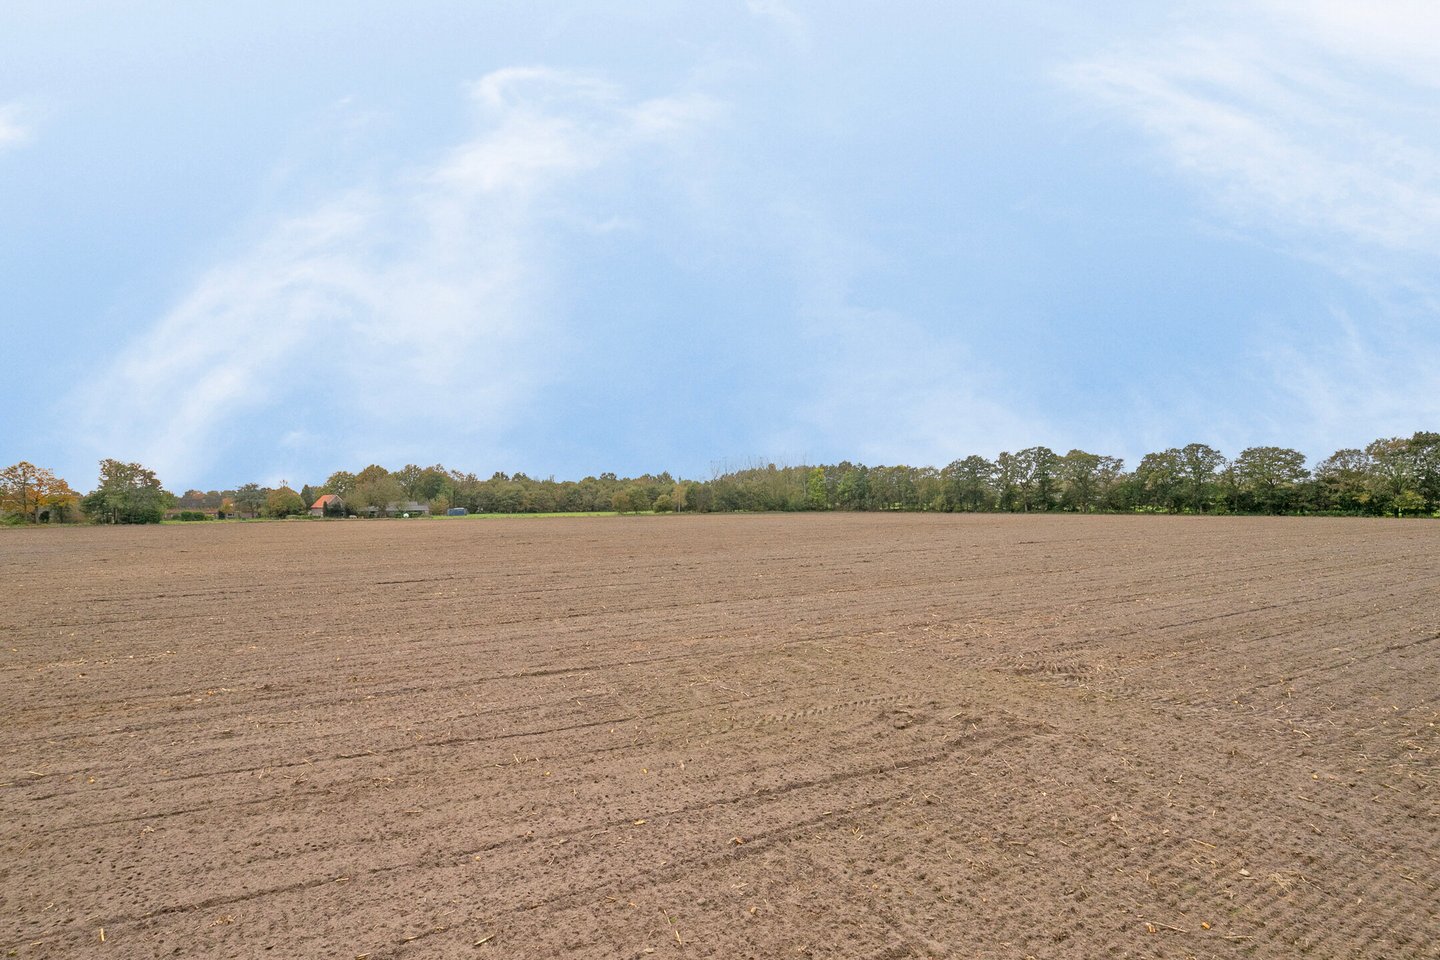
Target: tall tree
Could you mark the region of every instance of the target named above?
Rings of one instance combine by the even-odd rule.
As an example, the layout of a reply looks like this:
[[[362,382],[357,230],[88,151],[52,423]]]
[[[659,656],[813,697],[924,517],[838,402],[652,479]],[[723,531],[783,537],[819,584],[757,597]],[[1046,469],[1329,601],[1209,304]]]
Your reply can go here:
[[[1299,506],[1298,497],[1300,487],[1309,477],[1304,454],[1292,449],[1268,446],[1247,448],[1236,459],[1234,465],[1242,494],[1247,497],[1250,508],[1274,514],[1281,513]]]
[[[79,509],[80,495],[72,489],[64,479],[56,477],[42,489],[36,518],[49,514],[46,518],[52,522],[68,522],[75,519]]]
[[[1036,446],[1019,451],[1016,456],[1019,473],[1018,479],[1024,509],[1046,511],[1053,508],[1058,490],[1061,458],[1048,447]]]
[[[373,508],[374,512],[381,513],[406,499],[404,489],[395,478],[386,473],[379,476],[371,474],[372,479],[358,480],[346,501],[348,506],[355,512],[362,515]],[[362,471],[361,477],[366,474]]]
[[[1413,467],[1416,491],[1426,500],[1426,508],[1432,511],[1440,511],[1440,432],[1417,432],[1407,441]]]
[[[107,459],[100,461],[99,487],[81,500],[82,509],[93,519],[107,523],[158,523],[174,498],[165,491],[154,472],[137,463]]]
[[[1371,481],[1372,507],[1378,513],[1388,513],[1394,510],[1394,502],[1407,490],[1413,489],[1416,484],[1415,461],[1411,454],[1411,445],[1405,438],[1380,438],[1367,445],[1364,452],[1369,456],[1371,463]]]
[[[1182,489],[1183,476],[1179,449],[1171,448],[1161,452],[1148,453],[1142,459],[1136,470],[1136,481],[1142,493],[1144,505],[1168,511],[1176,511],[1183,498]]]
[[[837,505],[843,509],[858,510],[866,509],[869,496],[869,472],[863,465],[845,469],[837,486],[836,497]]]
[[[946,497],[951,509],[974,512],[988,509],[993,503],[994,495],[993,486],[997,470],[996,465],[982,456],[970,455],[961,460],[952,461],[942,472]]]
[[[50,521],[68,520],[78,505],[78,496],[65,480],[56,476],[51,470],[22,461],[0,471],[0,513],[9,514],[27,523],[39,522],[43,513]]]
[[[247,514],[252,518],[256,517],[265,506],[268,490],[253,482],[242,485],[236,490],[232,499],[238,512]]]
[[[1061,502],[1063,507],[1083,512],[1089,512],[1096,498],[1096,483],[1101,456],[1077,449],[1073,449],[1063,456],[1060,468],[1061,490]]]
[[[1371,512],[1373,462],[1370,456],[1360,449],[1349,448],[1338,451],[1318,464],[1315,471],[1317,494],[1324,509],[1355,513]]]
[[[349,497],[356,483],[356,475],[347,471],[338,471],[331,474],[323,486],[323,492],[337,495],[344,499]]]
[[[0,471],[0,512],[9,513],[21,518],[26,522],[34,522],[38,509],[40,495],[49,471],[38,467],[27,461],[21,461]]]
[[[1120,505],[1120,490],[1122,478],[1125,476],[1123,459],[1107,455],[1101,455],[1096,470],[1097,505],[1105,509],[1117,509]]]
[[[1175,457],[1187,507],[1197,513],[1206,512],[1214,500],[1217,473],[1225,463],[1225,457],[1217,450],[1203,443],[1191,443],[1180,449]]]
[[[375,464],[371,464],[355,475],[355,484],[372,483],[384,479],[390,478],[391,473],[382,466]]]
[[[1003,511],[1014,511],[1024,507],[1021,484],[1023,472],[1023,467],[1016,454],[1001,452],[998,456],[996,462],[995,483],[999,509]]]
[[[414,500],[426,502],[442,497],[450,498],[454,491],[454,484],[449,473],[442,465],[438,464],[418,470],[410,484],[405,484],[407,494]],[[549,485],[554,487],[553,478]]]
[[[807,481],[807,505],[813,510],[827,510],[829,505],[829,500],[824,468],[816,466],[810,472]]]

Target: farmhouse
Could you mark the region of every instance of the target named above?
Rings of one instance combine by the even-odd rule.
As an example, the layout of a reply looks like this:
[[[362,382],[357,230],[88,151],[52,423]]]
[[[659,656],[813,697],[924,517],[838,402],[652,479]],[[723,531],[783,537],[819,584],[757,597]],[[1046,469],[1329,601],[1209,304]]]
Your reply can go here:
[[[345,502],[336,494],[325,494],[317,499],[310,507],[309,514],[314,517],[341,516],[345,515]]]

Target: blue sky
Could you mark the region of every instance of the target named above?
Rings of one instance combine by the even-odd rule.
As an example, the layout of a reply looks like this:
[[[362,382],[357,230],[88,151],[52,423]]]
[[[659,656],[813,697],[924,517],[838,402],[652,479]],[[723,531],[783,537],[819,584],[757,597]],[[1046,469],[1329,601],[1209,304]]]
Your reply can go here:
[[[1421,1],[1262,0],[1167,4],[750,2],[82,4],[18,0],[0,10],[0,463],[29,458],[89,489],[101,456],[143,461],[172,489],[322,480],[333,469],[413,462],[567,477],[652,470],[706,477],[716,461],[943,463],[1038,444],[1126,456],[1198,440],[1226,450],[1279,442],[1317,456],[1440,423],[1440,7]]]

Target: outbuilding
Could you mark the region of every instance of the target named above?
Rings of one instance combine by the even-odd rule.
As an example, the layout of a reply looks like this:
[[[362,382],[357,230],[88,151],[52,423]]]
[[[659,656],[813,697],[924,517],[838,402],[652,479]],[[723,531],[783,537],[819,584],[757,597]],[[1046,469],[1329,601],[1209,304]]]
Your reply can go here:
[[[313,517],[344,516],[346,510],[344,501],[336,494],[325,494],[318,498],[310,507],[309,514]]]

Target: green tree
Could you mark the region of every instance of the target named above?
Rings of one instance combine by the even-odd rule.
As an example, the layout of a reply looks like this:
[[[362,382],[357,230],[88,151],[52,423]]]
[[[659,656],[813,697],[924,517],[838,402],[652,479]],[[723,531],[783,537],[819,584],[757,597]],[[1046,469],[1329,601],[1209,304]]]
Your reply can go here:
[[[452,476],[442,465],[437,464],[423,469],[415,481],[413,498],[422,501],[444,497],[448,498],[452,496],[455,488]],[[555,486],[552,479],[551,486]]]
[[[1047,447],[1037,446],[1019,451],[1015,456],[1018,469],[1018,481],[1023,509],[1030,510],[1048,511],[1054,507],[1058,490],[1061,458]]]
[[[828,510],[829,502],[825,473],[822,467],[817,466],[810,471],[807,481],[807,492],[806,496],[808,508],[816,510]]]
[[[1404,516],[1408,514],[1420,514],[1426,510],[1426,500],[1421,494],[1414,490],[1407,489],[1403,491],[1394,499],[1393,504],[1397,516]]]
[[[670,494],[666,493],[662,493],[654,501],[652,508],[656,513],[666,513],[671,512],[675,509],[673,500]]]
[[[1197,513],[1204,513],[1212,506],[1216,491],[1217,472],[1225,465],[1225,457],[1218,450],[1201,443],[1192,443],[1177,451],[1175,458],[1182,498],[1187,507]]]
[[[1082,450],[1070,450],[1060,461],[1060,483],[1061,487],[1060,502],[1071,510],[1078,510],[1083,514],[1088,514],[1102,493],[1100,486],[1100,467],[1107,458],[1096,453],[1087,453]]]
[[[854,467],[844,468],[836,492],[836,505],[843,509],[854,510],[867,510],[869,496],[869,472],[864,466]]]
[[[1267,446],[1247,448],[1235,459],[1234,466],[1244,504],[1250,509],[1276,514],[1296,509],[1300,506],[1298,495],[1301,486],[1309,477],[1304,454],[1292,449]]]
[[[688,512],[709,512],[714,509],[713,502],[713,492],[708,485],[695,481],[690,481],[682,484],[684,491],[684,502],[676,501],[680,508]]]
[[[81,506],[87,516],[98,522],[123,524],[158,523],[174,498],[164,490],[155,473],[137,463],[127,463],[111,459],[100,460],[100,473],[97,489],[81,499]]]
[[[1183,489],[1183,474],[1179,449],[1171,448],[1164,451],[1145,454],[1137,468],[1135,477],[1143,505],[1173,512],[1178,510],[1184,498]]]
[[[941,471],[946,501],[951,510],[979,511],[991,508],[994,498],[993,485],[997,469],[995,464],[979,455],[970,455],[961,460],[954,461]]]
[[[1316,491],[1322,508],[1350,513],[1371,513],[1373,464],[1370,456],[1360,449],[1348,448],[1336,452],[1318,464],[1315,471]]]
[[[390,472],[380,465],[375,464],[371,464],[358,473],[355,478],[355,484],[373,483],[383,479],[387,479],[391,477]]]
[[[1428,510],[1440,510],[1440,432],[1417,432],[1407,441],[1414,477],[1415,490],[1426,500]]]
[[[424,469],[414,464],[407,464],[391,474],[401,485],[408,497],[415,498],[415,488]]]
[[[1008,452],[1001,452],[996,460],[995,483],[999,509],[1003,511],[1014,511],[1022,508],[1023,502],[1021,483],[1022,473],[1022,465],[1016,455]]]
[[[612,508],[619,513],[633,513],[645,510],[649,507],[644,491],[637,485],[632,484],[615,493],[612,498]]]
[[[1121,509],[1124,505],[1120,502],[1123,492],[1122,483],[1125,476],[1124,459],[1102,454],[1096,471],[1096,505],[1100,508],[1108,510]]]
[[[1404,438],[1384,438],[1375,440],[1366,447],[1364,451],[1371,461],[1371,487],[1372,501],[1377,512],[1387,513],[1394,509],[1393,502],[1405,489],[1413,489],[1416,484],[1413,459],[1411,455],[1410,445]]]
[[[251,482],[243,485],[236,490],[232,499],[237,512],[243,513],[253,518],[259,515],[260,511],[265,507],[268,491],[256,483]]]
[[[406,500],[404,490],[400,483],[388,473],[367,475],[363,470],[346,501],[348,506],[357,514],[363,515],[368,512],[383,513],[393,505]]]
[[[323,486],[323,492],[337,495],[344,499],[348,499],[353,490],[356,483],[356,476],[352,473],[345,471],[338,471],[330,475]]]
[[[301,497],[292,489],[286,486],[270,490],[266,495],[264,511],[267,517],[280,518],[299,514],[305,512],[306,506]]]
[[[928,466],[910,468],[915,495],[915,501],[921,510],[948,510],[945,481],[941,470]]]

